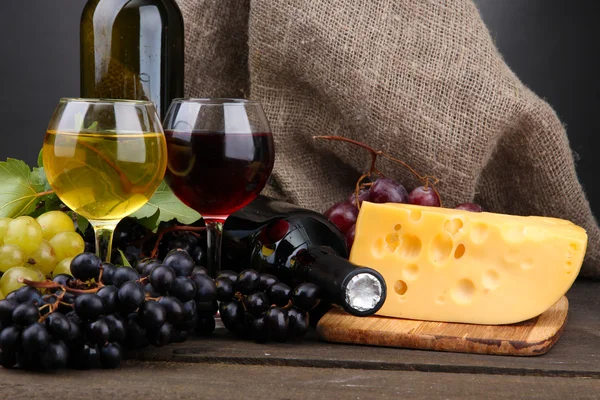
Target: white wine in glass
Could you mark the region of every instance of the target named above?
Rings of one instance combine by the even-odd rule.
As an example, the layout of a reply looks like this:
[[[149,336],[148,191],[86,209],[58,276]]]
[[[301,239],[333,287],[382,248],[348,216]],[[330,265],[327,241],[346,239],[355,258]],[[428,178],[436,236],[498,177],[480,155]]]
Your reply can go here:
[[[64,204],[90,221],[96,233],[96,252],[104,260],[109,261],[111,253],[112,235],[119,221],[142,207],[151,197],[163,178],[167,162],[166,143],[161,124],[153,103],[144,101],[88,99],[61,99],[48,127],[43,148],[43,158],[45,173],[52,188]]]

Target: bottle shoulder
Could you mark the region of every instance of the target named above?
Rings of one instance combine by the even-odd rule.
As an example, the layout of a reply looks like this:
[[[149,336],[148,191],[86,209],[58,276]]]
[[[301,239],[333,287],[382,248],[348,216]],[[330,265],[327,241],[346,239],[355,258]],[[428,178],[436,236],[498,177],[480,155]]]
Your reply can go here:
[[[121,14],[129,14],[132,12],[139,12],[139,18],[147,18],[154,14],[159,14],[164,23],[174,22],[177,23],[183,23],[183,15],[176,1],[174,0],[89,0],[84,7],[81,20],[82,22],[87,21],[95,23],[114,23]]]

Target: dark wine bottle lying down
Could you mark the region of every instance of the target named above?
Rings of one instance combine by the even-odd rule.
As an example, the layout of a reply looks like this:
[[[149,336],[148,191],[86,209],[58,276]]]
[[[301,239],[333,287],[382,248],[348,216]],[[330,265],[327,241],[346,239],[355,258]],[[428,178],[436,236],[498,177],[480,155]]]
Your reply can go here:
[[[241,210],[234,213],[226,221],[223,232],[222,270],[232,270],[237,272],[249,268],[265,273],[273,274],[281,281],[293,287],[302,282],[310,282],[319,286],[323,300],[340,306],[348,313],[359,316],[372,315],[380,309],[386,298],[387,289],[383,277],[373,269],[355,265],[347,260],[348,253],[345,238],[339,230],[321,214],[260,195],[256,200]]]

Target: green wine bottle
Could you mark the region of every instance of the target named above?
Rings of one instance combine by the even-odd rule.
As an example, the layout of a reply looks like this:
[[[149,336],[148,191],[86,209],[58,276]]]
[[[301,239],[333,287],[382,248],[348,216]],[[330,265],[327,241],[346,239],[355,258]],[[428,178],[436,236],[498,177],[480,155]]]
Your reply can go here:
[[[163,117],[173,98],[183,97],[184,83],[184,31],[182,14],[175,0],[89,0],[82,13],[80,34],[81,52],[81,96],[85,98],[99,98],[149,100],[153,102]]]

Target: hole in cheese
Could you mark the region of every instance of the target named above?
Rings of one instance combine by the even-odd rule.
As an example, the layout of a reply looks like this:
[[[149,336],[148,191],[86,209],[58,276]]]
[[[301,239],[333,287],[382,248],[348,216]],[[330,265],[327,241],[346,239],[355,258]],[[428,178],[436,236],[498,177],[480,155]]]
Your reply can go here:
[[[474,225],[473,226],[471,230],[471,238],[472,242],[476,244],[480,244],[484,242],[487,238],[489,234],[489,229],[486,223],[478,223]]]
[[[400,248],[400,253],[402,257],[409,258],[416,258],[421,253],[422,245],[420,238],[411,234],[407,234],[402,237],[402,242]]]
[[[433,262],[438,263],[442,263],[447,260],[451,253],[453,248],[453,243],[452,239],[448,233],[443,233],[436,235],[431,244],[430,249],[430,256]]]
[[[410,219],[415,222],[418,222],[422,217],[422,212],[419,210],[411,210],[410,215]]]
[[[459,304],[467,304],[471,303],[476,289],[475,284],[469,279],[462,279],[457,282],[455,286],[451,291],[451,296],[454,301]]]
[[[395,231],[397,231],[401,230],[402,226],[401,224],[396,224],[394,228]]]
[[[510,225],[506,227],[506,228],[502,230],[502,234],[506,241],[511,242],[519,243],[524,241],[526,237],[525,236],[525,227],[519,223],[514,225]]]
[[[500,277],[498,273],[496,271],[492,270],[488,270],[483,274],[482,278],[482,282],[483,286],[487,289],[492,290],[498,287],[499,285],[499,281]]]
[[[390,252],[394,252],[398,246],[399,244],[399,238],[397,234],[396,233],[392,233],[387,235],[385,240],[387,244],[387,248]]]
[[[401,280],[399,280],[395,282],[394,287],[394,291],[398,294],[402,296],[403,295],[407,292],[408,288],[407,284],[403,281]]]
[[[463,226],[464,225],[462,219],[458,219],[454,218],[456,219],[451,219],[445,222],[444,226],[444,230],[451,234],[451,235],[455,235]]]
[[[372,255],[376,258],[382,258],[384,255],[385,247],[386,243],[384,239],[380,237],[375,241],[375,242],[372,248]]]
[[[464,244],[459,244],[456,249],[454,255],[454,256],[456,259],[460,259],[465,253],[466,248],[465,248]]]
[[[403,275],[406,280],[416,280],[418,276],[419,272],[419,267],[415,264],[408,264],[403,270]]]
[[[529,269],[533,268],[534,264],[532,259],[531,258],[527,258],[520,263],[521,268],[525,270],[529,270]]]

